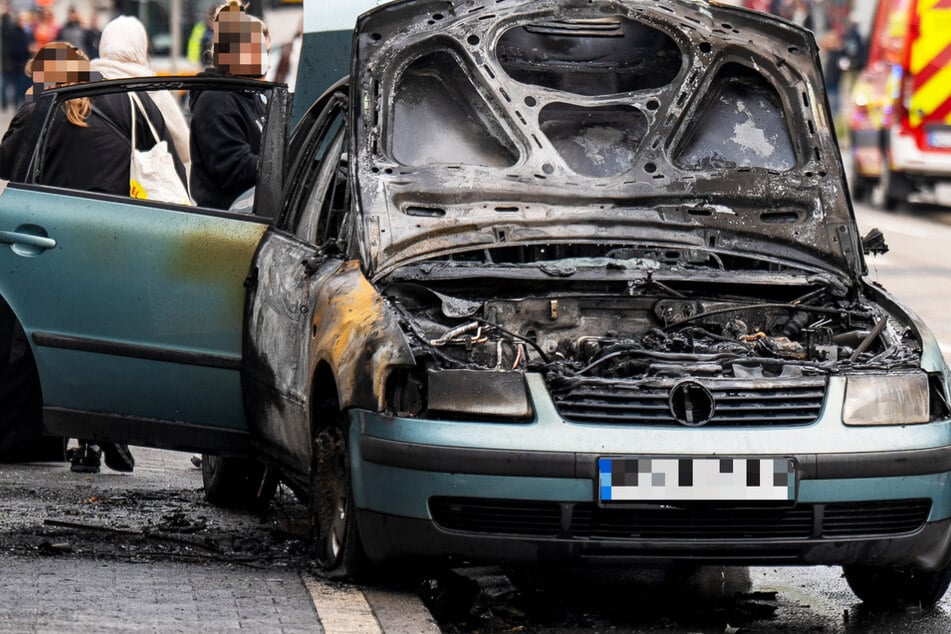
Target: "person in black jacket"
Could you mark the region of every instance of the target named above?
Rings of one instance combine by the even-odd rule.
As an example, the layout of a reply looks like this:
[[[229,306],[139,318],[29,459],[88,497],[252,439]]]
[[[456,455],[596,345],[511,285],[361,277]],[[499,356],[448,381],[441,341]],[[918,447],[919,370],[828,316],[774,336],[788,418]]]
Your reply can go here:
[[[226,209],[241,194],[255,185],[258,159],[267,106],[263,93],[194,90],[189,93],[192,111],[190,144],[192,162],[190,183],[191,194],[198,205]],[[231,0],[216,12],[213,24],[214,36],[212,55],[214,66],[203,71],[199,76],[230,76],[262,79],[267,71],[268,36],[266,27],[260,20],[244,13],[236,0]]]
[[[36,104],[33,100],[33,93],[40,94],[45,89],[90,81],[89,59],[74,46],[64,42],[51,42],[39,50],[34,57],[26,62],[22,74],[28,86],[26,93],[28,100],[20,106],[10,123],[0,142],[0,178],[15,181],[22,181],[25,176],[25,169],[32,154],[33,145],[29,142],[21,157],[21,147],[30,133],[27,129],[31,126]],[[65,110],[72,119],[79,121],[82,117],[82,111],[89,107],[88,100],[74,100],[64,106]]]
[[[130,195],[131,132],[132,128],[132,103],[127,93],[112,93],[89,98],[90,110],[84,120],[85,126],[77,125],[69,119],[65,108],[53,113],[44,154],[44,162],[40,183],[47,185],[124,196]],[[160,111],[146,92],[137,92],[138,96],[161,141],[166,141],[180,178],[185,182],[185,170],[176,152]],[[136,149],[144,151],[152,148],[155,142],[140,109],[136,116]]]
[[[27,102],[20,107],[12,119],[0,142],[0,179],[16,182],[23,182],[29,156],[19,157],[24,138],[29,134],[28,129],[31,123],[35,108],[35,102]]]
[[[112,93],[89,98],[72,99],[64,103],[53,113],[44,150],[43,170],[37,181],[42,184],[80,190],[126,196],[130,194],[130,182],[132,101],[127,93]],[[88,81],[91,76],[88,58],[73,45],[63,42],[50,42],[39,51],[27,69],[33,81],[33,101],[24,105],[13,119],[0,144],[0,177],[16,181],[22,180],[29,156],[19,154],[33,151],[32,145],[25,147],[28,126],[39,97],[44,89]],[[161,140],[167,141],[180,177],[185,182],[185,169],[175,151],[161,113],[146,92],[140,92],[138,98]],[[154,144],[154,140],[141,109],[136,117],[136,134],[137,150],[149,150]]]

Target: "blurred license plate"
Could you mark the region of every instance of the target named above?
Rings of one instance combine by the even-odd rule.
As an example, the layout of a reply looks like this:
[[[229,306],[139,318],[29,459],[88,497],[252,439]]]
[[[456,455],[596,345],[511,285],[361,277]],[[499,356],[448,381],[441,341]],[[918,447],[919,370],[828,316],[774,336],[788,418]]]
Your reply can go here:
[[[618,502],[670,501],[794,501],[796,497],[796,462],[790,458],[647,458],[624,457],[620,458],[599,458],[599,501],[603,503]]]
[[[936,129],[928,132],[927,136],[929,146],[937,148],[951,148],[951,129]]]

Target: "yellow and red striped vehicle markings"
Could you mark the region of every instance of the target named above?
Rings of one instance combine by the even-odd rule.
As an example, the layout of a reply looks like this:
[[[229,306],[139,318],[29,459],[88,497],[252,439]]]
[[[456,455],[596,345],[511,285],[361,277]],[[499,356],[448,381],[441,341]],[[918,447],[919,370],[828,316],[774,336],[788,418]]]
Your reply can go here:
[[[927,123],[951,123],[951,0],[918,0],[917,9],[920,34],[913,42],[911,51],[910,68],[913,78],[913,91],[909,116],[911,127],[915,128]]]

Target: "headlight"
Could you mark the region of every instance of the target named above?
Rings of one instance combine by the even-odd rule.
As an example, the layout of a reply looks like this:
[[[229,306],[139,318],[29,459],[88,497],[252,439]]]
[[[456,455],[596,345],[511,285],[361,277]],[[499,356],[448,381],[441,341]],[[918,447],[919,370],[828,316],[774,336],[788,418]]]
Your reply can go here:
[[[460,417],[481,419],[528,420],[532,415],[532,408],[529,399],[524,374],[520,372],[456,369],[452,370],[429,370],[428,375],[428,412]]]
[[[848,375],[842,416],[845,425],[902,425],[927,423],[930,419],[928,376],[922,373],[892,375]]]

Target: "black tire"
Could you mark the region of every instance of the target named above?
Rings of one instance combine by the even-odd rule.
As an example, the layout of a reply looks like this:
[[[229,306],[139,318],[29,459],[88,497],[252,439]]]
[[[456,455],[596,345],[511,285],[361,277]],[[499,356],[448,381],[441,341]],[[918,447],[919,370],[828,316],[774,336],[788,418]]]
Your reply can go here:
[[[854,594],[871,608],[891,610],[912,607],[928,608],[934,605],[944,596],[951,582],[951,566],[934,571],[903,570],[856,565],[843,566],[845,577]]]
[[[330,578],[357,580],[367,572],[367,563],[355,516],[355,505],[352,492],[350,462],[347,444],[347,425],[343,415],[339,412],[330,415],[332,419],[322,418],[323,427],[318,431],[314,444],[310,502],[316,560]]]
[[[866,177],[855,175],[851,180],[851,193],[853,202],[862,203],[867,203],[871,200],[872,192],[877,181]]]
[[[883,158],[882,167],[882,172],[880,180],[880,184],[882,195],[882,208],[887,211],[896,211],[904,207],[907,203],[908,197],[912,190],[912,184],[905,175],[899,172],[894,172],[890,167],[888,155],[886,151]]]
[[[42,397],[39,377],[32,353],[24,332],[6,304],[0,299],[0,462],[51,461],[64,461],[65,455],[66,439],[44,436],[42,430]]]
[[[274,496],[278,482],[277,478],[271,474],[270,470],[254,460],[243,458],[203,455],[201,464],[203,484],[206,498],[212,504],[223,507],[254,510],[259,510],[267,506]]]

